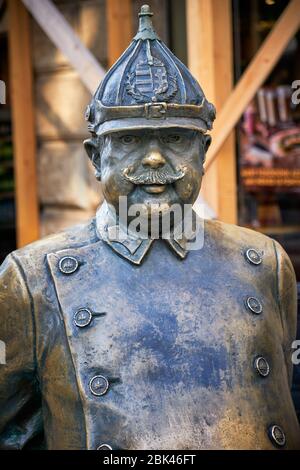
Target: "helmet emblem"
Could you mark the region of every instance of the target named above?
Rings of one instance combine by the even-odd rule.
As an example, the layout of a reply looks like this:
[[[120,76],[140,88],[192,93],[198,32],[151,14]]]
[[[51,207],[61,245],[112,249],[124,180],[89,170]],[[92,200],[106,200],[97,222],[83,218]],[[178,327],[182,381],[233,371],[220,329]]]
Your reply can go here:
[[[175,76],[168,75],[165,65],[158,59],[152,56],[149,41],[147,41],[147,58],[145,61],[141,60],[134,68],[134,71],[128,73],[126,88],[127,93],[132,96],[136,102],[167,102],[177,93],[177,80]]]

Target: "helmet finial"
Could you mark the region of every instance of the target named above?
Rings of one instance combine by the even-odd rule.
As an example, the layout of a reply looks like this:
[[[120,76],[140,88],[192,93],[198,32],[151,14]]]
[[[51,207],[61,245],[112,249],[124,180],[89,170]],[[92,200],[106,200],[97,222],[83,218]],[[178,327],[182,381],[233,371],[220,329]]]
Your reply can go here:
[[[153,16],[153,14],[150,10],[150,6],[146,4],[142,6],[141,9],[140,14],[139,12],[139,17],[144,16]]]
[[[157,40],[159,39],[153,27],[152,18],[153,14],[150,9],[150,5],[143,5],[139,13],[139,27],[137,35],[134,38],[134,40]]]

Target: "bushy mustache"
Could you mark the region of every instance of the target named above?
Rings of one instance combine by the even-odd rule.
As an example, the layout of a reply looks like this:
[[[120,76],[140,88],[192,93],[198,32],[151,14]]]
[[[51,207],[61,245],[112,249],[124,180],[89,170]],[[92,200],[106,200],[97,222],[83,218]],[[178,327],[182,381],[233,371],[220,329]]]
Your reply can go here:
[[[124,177],[130,182],[136,185],[141,185],[145,184],[152,185],[156,185],[154,184],[161,185],[171,184],[181,179],[185,176],[185,172],[181,169],[177,171],[172,174],[164,170],[149,170],[145,172],[137,174],[130,174],[130,169],[126,168],[123,172]]]

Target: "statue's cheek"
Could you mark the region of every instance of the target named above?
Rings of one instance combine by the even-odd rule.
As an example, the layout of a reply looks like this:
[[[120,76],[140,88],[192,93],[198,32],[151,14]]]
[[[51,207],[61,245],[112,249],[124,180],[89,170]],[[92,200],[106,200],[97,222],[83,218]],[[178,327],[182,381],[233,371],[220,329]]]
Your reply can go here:
[[[175,183],[175,189],[177,193],[181,200],[185,203],[192,203],[199,191],[201,183],[201,178],[199,178],[198,172],[194,171],[190,169],[183,178]]]
[[[134,190],[134,185],[128,181],[121,175],[119,173],[109,172],[107,171],[102,177],[103,190],[105,197],[111,201],[118,202],[118,198],[121,196],[126,196]]]

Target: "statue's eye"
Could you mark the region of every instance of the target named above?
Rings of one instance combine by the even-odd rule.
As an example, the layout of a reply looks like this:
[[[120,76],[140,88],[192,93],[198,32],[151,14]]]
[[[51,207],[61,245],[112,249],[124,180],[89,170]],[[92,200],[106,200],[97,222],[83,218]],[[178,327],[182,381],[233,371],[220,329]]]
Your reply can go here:
[[[169,134],[171,135],[167,135],[165,141],[170,144],[175,144],[182,143],[183,140],[181,135],[175,134]]]
[[[136,143],[140,140],[139,139],[137,136],[133,135],[125,135],[120,137],[120,142],[121,140],[122,144],[128,145]]]

